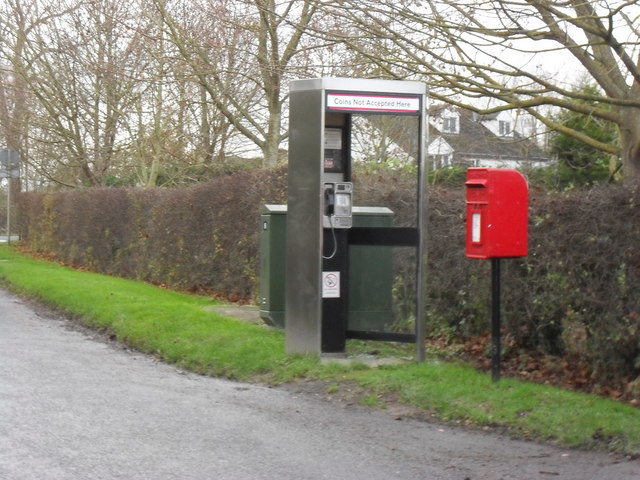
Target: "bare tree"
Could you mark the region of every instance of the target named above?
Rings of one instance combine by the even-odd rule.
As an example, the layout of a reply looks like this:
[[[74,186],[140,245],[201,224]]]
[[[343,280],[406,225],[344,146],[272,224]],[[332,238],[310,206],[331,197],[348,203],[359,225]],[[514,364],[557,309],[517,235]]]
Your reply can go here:
[[[0,132],[7,146],[20,151],[24,145],[24,134],[28,116],[26,92],[22,78],[16,74],[13,65],[17,65],[18,70],[22,69],[22,57],[25,45],[25,35],[28,29],[27,20],[16,4],[13,4],[19,14],[14,16],[15,28],[11,28],[7,22],[1,28],[0,38],[4,39],[0,48],[3,53],[4,60],[0,66]],[[0,16],[4,18],[9,14],[7,4],[4,11],[0,12]]]
[[[22,159],[28,158],[28,133],[30,110],[30,97],[25,80],[21,73],[25,71],[24,55],[27,39],[31,32],[44,22],[49,21],[51,13],[47,10],[46,6],[40,10],[36,4],[24,4],[15,0],[8,0],[0,6],[0,138],[4,141],[4,145],[19,152]],[[15,191],[20,191],[21,179],[10,180]]]
[[[198,81],[206,92],[210,101],[242,135],[260,149],[266,166],[279,162],[279,147],[286,134],[283,130],[283,106],[287,96],[283,85],[295,56],[300,55],[311,47],[304,45],[303,38],[317,13],[317,6],[311,0],[277,2],[273,0],[202,0],[198,2],[189,2],[180,9],[164,0],[155,0],[156,5],[166,24],[168,37],[174,44]],[[197,11],[197,19],[187,13]]]
[[[138,44],[142,38],[136,14],[129,2],[98,0],[77,0],[73,2],[35,1],[28,17],[29,27],[21,30],[18,20],[14,26],[16,35],[24,41],[19,58],[12,59],[13,71],[33,100],[29,132],[30,148],[28,160],[42,175],[56,182],[68,185],[103,185],[106,180],[122,146],[122,138],[119,133],[125,115],[134,97],[140,70],[144,68]],[[9,5],[10,12],[16,20],[27,16],[19,1]]]
[[[341,19],[360,33],[347,35],[341,39],[390,77],[427,78],[433,97],[483,113],[488,113],[509,109],[523,109],[551,128],[572,136],[599,150],[621,157],[625,178],[631,182],[640,182],[640,9],[635,0],[501,0],[419,0],[407,2],[388,0],[344,0],[337,2],[323,2],[325,11]],[[604,143],[558,123],[550,116],[541,113],[540,106],[557,107],[615,123],[620,131],[618,144]],[[564,67],[572,71],[583,70],[599,85],[601,93],[588,96],[571,89],[562,71],[548,72],[550,62],[564,60]],[[488,107],[477,100],[490,98],[497,101]]]
[[[22,144],[23,157],[45,181],[69,186],[109,184],[114,181],[149,186],[179,182],[181,177],[216,163],[222,163],[247,146],[247,137],[263,154],[267,165],[278,160],[278,148],[286,135],[282,123],[282,108],[286,97],[281,87],[294,56],[307,51],[302,41],[304,28],[315,12],[308,2],[206,0],[170,1],[171,12],[161,0],[35,0],[27,3],[9,0],[0,6],[0,63],[3,67],[0,77],[0,128],[9,144]]]

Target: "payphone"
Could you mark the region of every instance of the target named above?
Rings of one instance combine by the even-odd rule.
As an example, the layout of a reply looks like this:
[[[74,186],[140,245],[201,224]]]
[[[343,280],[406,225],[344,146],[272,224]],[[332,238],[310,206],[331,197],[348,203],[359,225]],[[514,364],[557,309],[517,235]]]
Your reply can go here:
[[[323,228],[351,228],[352,224],[352,200],[353,184],[350,182],[332,182],[328,183],[324,183],[324,205]]]
[[[285,289],[285,316],[286,350],[290,353],[343,353],[347,337],[399,341],[416,341],[418,359],[424,356],[424,318],[422,265],[426,262],[425,236],[426,212],[424,144],[426,128],[426,85],[420,82],[345,78],[319,78],[291,81],[290,86],[289,153]],[[353,221],[354,204],[358,199],[358,185],[352,177],[352,139],[353,119],[372,115],[409,117],[415,127],[415,137],[406,143],[414,148],[417,169],[415,221],[411,226],[363,226]],[[415,296],[415,331],[411,333],[357,331],[349,327],[349,299],[350,251],[372,247],[403,247],[415,252],[416,263]]]

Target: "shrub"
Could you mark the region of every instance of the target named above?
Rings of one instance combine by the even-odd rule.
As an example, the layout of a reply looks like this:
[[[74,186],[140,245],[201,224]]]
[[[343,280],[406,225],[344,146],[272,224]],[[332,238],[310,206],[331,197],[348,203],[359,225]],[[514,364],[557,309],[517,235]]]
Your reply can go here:
[[[95,188],[41,194],[32,192],[21,194],[19,201],[19,227],[23,242],[33,251],[52,255],[65,263],[102,272],[192,291],[206,291],[237,300],[248,300],[255,296],[258,261],[259,212],[263,203],[270,202],[285,202],[286,181],[285,168],[272,170],[255,170],[222,177],[206,183],[178,189]]]

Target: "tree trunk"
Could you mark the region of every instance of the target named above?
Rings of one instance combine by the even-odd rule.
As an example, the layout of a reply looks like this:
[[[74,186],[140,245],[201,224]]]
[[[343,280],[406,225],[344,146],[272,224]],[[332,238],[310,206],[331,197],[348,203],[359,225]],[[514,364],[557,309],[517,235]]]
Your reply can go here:
[[[280,130],[282,113],[280,107],[270,112],[268,128],[262,148],[264,157],[263,164],[264,167],[272,167],[278,164],[279,160]]]
[[[620,137],[620,143],[622,155],[622,160],[624,179],[625,183],[640,185],[640,108],[628,107],[622,110],[621,118],[622,120],[619,125]]]

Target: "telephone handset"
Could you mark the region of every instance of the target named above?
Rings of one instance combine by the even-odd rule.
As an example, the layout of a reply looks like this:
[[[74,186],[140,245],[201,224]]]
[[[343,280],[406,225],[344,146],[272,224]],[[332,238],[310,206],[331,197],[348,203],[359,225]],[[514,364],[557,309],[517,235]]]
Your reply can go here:
[[[324,195],[324,203],[325,207],[324,216],[330,216],[334,215],[335,207],[335,189],[329,186],[331,184],[325,184]]]
[[[351,228],[352,224],[352,202],[353,184],[350,182],[332,182],[328,183],[324,183],[324,211],[323,224],[324,228]]]

